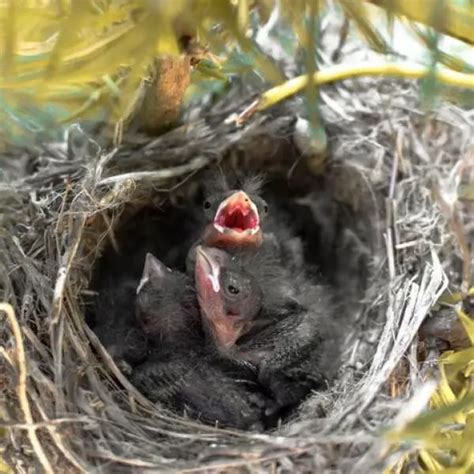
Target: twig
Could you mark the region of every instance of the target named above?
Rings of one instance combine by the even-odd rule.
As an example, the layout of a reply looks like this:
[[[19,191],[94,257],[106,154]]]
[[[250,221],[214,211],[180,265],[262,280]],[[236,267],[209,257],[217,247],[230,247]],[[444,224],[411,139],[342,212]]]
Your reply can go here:
[[[338,62],[340,58],[342,49],[346,42],[348,36],[350,23],[348,18],[344,15],[344,21],[341,27],[339,34],[338,43],[335,49],[331,55],[331,60],[334,62]]]
[[[36,407],[40,415],[44,421],[36,423],[38,427],[43,425],[46,429],[59,450],[70,464],[76,468],[78,473],[83,473],[87,472],[85,469],[66,446],[60,432],[58,432],[57,427],[64,423],[90,423],[90,418],[85,416],[74,418],[64,418],[48,419],[43,406],[42,405],[42,401],[36,392],[31,394],[32,400],[36,403]],[[19,425],[20,429],[21,425]]]
[[[395,227],[396,223],[395,217],[396,207],[395,191],[396,187],[399,164],[399,160],[402,152],[403,140],[403,131],[400,130],[397,135],[396,144],[396,149],[394,155],[390,179],[389,193],[386,202],[386,242],[388,257],[388,263],[390,279],[393,280],[396,275],[395,261],[396,241],[395,239],[396,235]]]
[[[8,423],[0,422],[0,427],[4,428],[13,429],[20,429],[27,430],[34,426],[35,429],[51,427],[55,427],[62,424],[77,423],[90,423],[92,418],[84,416],[82,417],[66,417],[62,418],[50,419],[46,421],[33,423],[30,424],[26,423]]]
[[[395,77],[409,79],[423,79],[429,72],[426,66],[416,64],[387,62],[377,64],[373,61],[351,65],[337,65],[315,72],[312,78],[313,83],[317,86],[343,80],[364,76],[376,76]],[[289,80],[282,84],[272,88],[263,93],[259,98],[246,107],[242,113],[228,118],[225,122],[234,122],[240,126],[257,112],[264,110],[300,92],[307,86],[309,78],[306,74]],[[452,86],[474,89],[474,75],[442,69],[436,72],[435,77],[441,83]]]
[[[45,452],[37,436],[36,429],[27,395],[27,376],[26,359],[21,329],[12,306],[6,303],[0,303],[0,311],[5,312],[10,323],[16,343],[16,353],[19,372],[17,386],[16,386],[19,403],[24,416],[25,422],[28,426],[27,431],[33,448],[45,472],[49,474],[53,474],[54,472]]]
[[[54,326],[58,321],[61,313],[63,302],[63,297],[68,276],[70,272],[73,262],[81,241],[82,233],[86,219],[85,213],[80,216],[78,224],[78,231],[73,241],[66,252],[63,256],[61,265],[58,271],[57,278],[54,290],[53,302],[53,306],[51,314],[51,325]]]
[[[99,183],[100,186],[115,184],[128,180],[141,181],[146,181],[150,182],[159,181],[179,176],[191,171],[202,168],[209,163],[209,159],[204,157],[197,157],[187,164],[165,169],[158,171],[148,171],[127,173],[102,179]]]

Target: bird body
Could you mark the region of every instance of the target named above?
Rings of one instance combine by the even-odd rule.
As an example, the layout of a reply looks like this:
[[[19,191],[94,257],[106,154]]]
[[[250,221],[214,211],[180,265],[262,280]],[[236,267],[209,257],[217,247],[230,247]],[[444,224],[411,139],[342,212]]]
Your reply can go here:
[[[244,251],[231,255],[220,250],[199,247],[197,252],[196,271],[196,286],[204,324],[208,324],[214,336],[213,340],[221,356],[237,363],[249,363],[255,367],[258,381],[270,394],[279,408],[285,408],[296,404],[314,388],[321,387],[330,373],[329,366],[323,354],[331,307],[326,287],[312,283],[303,272],[297,273],[281,265],[278,257],[272,257],[272,249],[267,249],[269,255],[265,255],[265,249],[261,248],[250,253]],[[227,281],[225,277],[227,269],[233,266],[251,269],[247,272],[253,288],[257,288],[260,299],[259,311],[244,311],[238,321],[226,310],[226,305],[221,301],[225,294]]]
[[[182,348],[187,349],[190,345],[195,346],[203,345],[203,337],[200,320],[200,314],[196,298],[196,294],[192,278],[183,273],[170,269],[149,252],[146,256],[142,277],[136,291],[136,319],[146,334],[154,351],[171,351],[175,352]]]
[[[211,356],[204,356],[203,352],[190,349],[187,354],[175,354],[159,361],[151,359],[135,370],[131,381],[152,401],[161,403],[179,412],[185,412],[193,418],[223,427],[242,429],[261,430],[263,426],[262,422],[268,401],[265,395],[255,387],[255,383],[246,379],[241,379],[240,374],[231,371],[217,359]]]
[[[132,381],[151,401],[163,403],[177,411],[185,411],[194,418],[198,418],[208,423],[217,423],[223,426],[246,429],[256,429],[261,427],[261,421],[266,405],[266,396],[256,388],[256,383],[252,380],[253,374],[244,367],[229,363],[216,355],[205,339],[195,289],[189,276],[170,269],[152,255],[147,254],[142,277],[137,289],[137,318],[148,337],[152,349],[149,357],[144,363],[136,367],[132,375]],[[240,307],[238,298],[228,302],[236,309]],[[237,280],[241,277],[236,273],[233,278]]]

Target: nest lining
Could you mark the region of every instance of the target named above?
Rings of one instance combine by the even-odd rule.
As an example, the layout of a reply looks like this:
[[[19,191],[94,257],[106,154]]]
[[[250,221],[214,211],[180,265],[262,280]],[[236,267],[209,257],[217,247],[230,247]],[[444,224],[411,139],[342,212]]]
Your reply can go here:
[[[60,472],[101,470],[111,472],[223,469],[267,470],[364,472],[381,467],[385,447],[376,430],[392,423],[404,400],[411,395],[429,370],[416,360],[416,331],[447,282],[442,268],[451,269],[450,279],[459,284],[459,259],[452,235],[430,192],[434,172],[444,178],[469,147],[472,124],[463,110],[445,103],[429,117],[419,112],[416,87],[390,81],[360,80],[326,90],[332,101],[322,106],[331,148],[328,171],[322,182],[334,198],[355,210],[355,215],[371,217],[363,221],[373,246],[368,287],[355,312],[355,322],[348,327],[344,363],[337,381],[327,392],[317,393],[302,406],[298,415],[273,433],[259,434],[220,430],[178,417],[148,402],[125,379],[84,322],[84,302],[93,268],[106,244],[114,245],[117,226],[140,208],[151,203],[158,205],[171,189],[171,199],[178,199],[183,182],[192,184],[192,174],[224,157],[237,166],[264,169],[271,177],[301,172],[292,139],[293,126],[300,107],[297,101],[259,116],[240,130],[221,122],[222,112],[234,98],[232,94],[208,116],[150,142],[140,138],[106,154],[77,131],[77,144],[49,146],[30,152],[26,165],[36,172],[19,177],[22,173],[15,169],[12,182],[0,184],[2,222],[0,248],[2,300],[11,303],[16,313],[2,327],[2,416],[9,427],[2,456],[19,472],[34,465]],[[410,362],[404,381],[388,391],[388,379],[403,357]],[[38,430],[26,430],[25,399]],[[336,101],[344,104],[344,117],[332,106]],[[27,371],[26,385],[21,389],[22,371]],[[25,361],[16,357],[24,346]],[[347,104],[347,96],[357,99]],[[17,321],[22,337],[15,330]]]

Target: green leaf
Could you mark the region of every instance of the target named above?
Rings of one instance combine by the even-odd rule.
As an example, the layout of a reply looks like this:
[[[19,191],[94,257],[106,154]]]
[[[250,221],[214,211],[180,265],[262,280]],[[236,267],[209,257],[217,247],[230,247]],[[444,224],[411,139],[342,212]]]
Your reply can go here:
[[[456,401],[451,404],[430,411],[419,416],[414,420],[406,425],[405,428],[397,432],[390,432],[387,434],[388,438],[393,440],[422,439],[427,437],[432,433],[440,428],[442,424],[453,420],[459,414],[474,408],[474,394],[470,394],[464,398]]]

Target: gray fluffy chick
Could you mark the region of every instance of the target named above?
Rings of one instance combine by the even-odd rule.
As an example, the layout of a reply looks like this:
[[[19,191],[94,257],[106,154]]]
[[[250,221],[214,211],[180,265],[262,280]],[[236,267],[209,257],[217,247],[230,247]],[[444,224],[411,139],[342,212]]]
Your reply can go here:
[[[211,424],[242,429],[261,429],[263,416],[267,406],[267,400],[253,379],[255,375],[244,367],[216,357],[205,340],[201,324],[201,318],[193,282],[189,276],[169,269],[152,255],[147,254],[143,276],[137,291],[137,318],[147,335],[152,348],[150,356],[147,361],[135,368],[131,381],[152,401],[161,403],[178,412],[186,411],[190,416]]]
[[[233,255],[214,248],[198,247],[196,266],[196,284],[204,325],[210,327],[217,350],[223,358],[255,367],[259,383],[268,391],[275,403],[271,410],[288,408],[298,404],[311,390],[325,388],[326,380],[334,375],[337,365],[340,344],[338,340],[340,331],[332,321],[333,311],[329,288],[313,283],[302,273],[296,273],[282,266],[279,259],[274,256],[271,248],[241,252]],[[258,287],[261,295],[260,310],[244,312],[237,319],[223,300],[228,282],[227,271],[232,265],[247,269],[251,285]],[[236,288],[240,293],[249,289]]]

